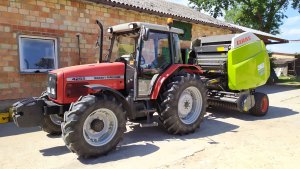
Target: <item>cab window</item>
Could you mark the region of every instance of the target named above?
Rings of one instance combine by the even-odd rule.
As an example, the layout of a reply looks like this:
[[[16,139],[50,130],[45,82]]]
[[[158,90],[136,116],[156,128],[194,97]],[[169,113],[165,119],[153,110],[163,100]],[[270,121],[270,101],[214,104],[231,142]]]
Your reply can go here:
[[[148,41],[143,41],[140,60],[140,65],[142,68],[151,69],[164,69],[165,67],[171,63],[170,55],[169,42],[169,34],[167,33],[162,33],[150,32]]]

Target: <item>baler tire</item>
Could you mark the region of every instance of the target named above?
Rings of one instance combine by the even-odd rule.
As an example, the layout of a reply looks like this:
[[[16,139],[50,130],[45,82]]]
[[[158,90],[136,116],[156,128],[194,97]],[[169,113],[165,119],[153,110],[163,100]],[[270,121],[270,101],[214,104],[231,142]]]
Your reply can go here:
[[[54,122],[53,121],[50,116],[51,115],[45,115],[43,118],[43,120],[41,126],[40,126],[42,130],[50,134],[51,135],[60,135],[62,133],[61,131],[61,127],[60,123],[59,125]]]
[[[265,116],[267,114],[269,107],[269,100],[267,95],[263,93],[257,92],[255,92],[254,95],[255,103],[254,107],[252,107],[249,111],[250,114],[254,116]]]
[[[202,82],[200,76],[195,74],[189,74],[185,73],[185,74],[175,76],[169,80],[169,82],[164,85],[161,93],[159,97],[159,102],[161,106],[159,115],[163,125],[167,130],[171,134],[179,134],[179,135],[192,133],[198,128],[199,128],[202,121],[206,112],[207,102],[207,90],[205,86]],[[191,123],[186,123],[180,116],[179,104],[180,98],[185,91],[192,87],[195,91],[199,90],[198,95],[199,97],[201,94],[201,98],[196,98],[195,100],[201,100],[201,108],[196,109],[201,111],[195,116],[192,114],[194,117]],[[187,117],[192,111],[191,109],[187,115],[183,118]],[[192,105],[196,103],[193,100]],[[189,93],[192,95],[192,92]]]
[[[62,124],[62,137],[65,143],[69,150],[75,153],[80,157],[84,158],[97,157],[95,156],[105,155],[111,151],[116,148],[117,144],[123,139],[124,133],[126,129],[126,120],[125,115],[126,113],[123,109],[123,105],[117,101],[114,97],[103,93],[99,95],[88,95],[83,97],[76,102],[64,116],[64,121]],[[105,144],[99,145],[92,145],[100,142],[99,141],[103,135],[96,140],[93,140],[93,138],[86,138],[89,137],[85,129],[86,125],[86,121],[89,121],[91,117],[99,112],[101,110],[109,110],[113,113],[117,120],[117,123],[115,132],[108,140]],[[102,128],[95,132],[99,133],[104,129],[105,125],[102,118]],[[93,121],[98,119],[92,119],[88,125],[92,131],[92,125]],[[93,141],[97,143],[90,143]]]

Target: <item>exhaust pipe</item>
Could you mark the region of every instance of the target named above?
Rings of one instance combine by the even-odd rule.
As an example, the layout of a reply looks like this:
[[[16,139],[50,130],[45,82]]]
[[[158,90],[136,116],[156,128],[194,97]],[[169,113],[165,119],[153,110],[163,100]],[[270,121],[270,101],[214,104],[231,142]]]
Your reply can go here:
[[[100,49],[99,56],[99,63],[103,62],[102,61],[102,57],[103,45],[103,27],[102,23],[98,20],[96,20],[96,24],[99,26],[101,35],[100,34],[98,38],[101,38],[99,39],[98,39],[98,43],[100,39],[100,46],[99,44]]]

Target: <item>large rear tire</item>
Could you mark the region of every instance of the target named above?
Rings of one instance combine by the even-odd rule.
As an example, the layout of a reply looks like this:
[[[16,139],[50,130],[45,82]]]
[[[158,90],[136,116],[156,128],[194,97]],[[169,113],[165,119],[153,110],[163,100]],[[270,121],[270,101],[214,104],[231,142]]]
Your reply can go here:
[[[255,103],[254,107],[252,107],[249,111],[250,114],[256,116],[265,116],[267,114],[269,107],[269,100],[267,95],[263,93],[257,92],[255,92],[254,95]]]
[[[62,124],[62,136],[68,148],[73,152],[80,156],[85,158],[97,156],[104,155],[114,149],[123,137],[126,129],[125,112],[123,111],[122,104],[117,102],[115,98],[105,94],[94,96],[96,95],[89,95],[85,96],[81,99],[72,105],[69,111],[65,114],[64,118],[64,122]]]
[[[199,75],[193,74],[183,74],[185,75],[176,76],[171,79],[164,88],[160,95],[160,102],[161,108],[160,113],[160,118],[164,126],[170,134],[186,134],[194,132],[200,125],[206,112],[207,102],[206,96],[207,92],[205,87],[201,80]]]

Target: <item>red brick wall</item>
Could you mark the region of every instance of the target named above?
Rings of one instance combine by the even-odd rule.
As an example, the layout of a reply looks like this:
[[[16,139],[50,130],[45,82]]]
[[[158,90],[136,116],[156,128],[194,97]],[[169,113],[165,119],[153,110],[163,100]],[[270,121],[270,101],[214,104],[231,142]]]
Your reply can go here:
[[[46,74],[20,74],[19,65],[18,47],[17,36],[21,34],[24,35],[34,35],[58,38],[59,46],[59,67],[97,62],[99,50],[94,48],[98,30],[95,20],[98,19],[103,23],[106,31],[107,26],[134,21],[140,21],[161,24],[165,24],[166,19],[161,17],[102,5],[83,1],[57,0],[49,0],[45,1],[29,0],[24,1],[22,0],[1,0],[0,3],[0,100],[24,98],[31,96],[37,96],[46,88]],[[79,58],[78,53],[76,34],[80,32],[80,42],[81,58]],[[105,36],[104,47],[104,55],[106,54],[109,43],[108,37]],[[213,28],[219,33],[228,32],[228,30]],[[197,30],[192,36],[197,36],[201,30]]]

